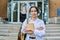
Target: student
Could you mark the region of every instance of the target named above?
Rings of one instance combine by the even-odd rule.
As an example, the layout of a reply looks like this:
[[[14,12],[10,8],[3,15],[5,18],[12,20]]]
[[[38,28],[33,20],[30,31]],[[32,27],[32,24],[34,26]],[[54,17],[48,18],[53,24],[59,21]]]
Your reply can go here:
[[[27,9],[26,8],[26,4],[24,3],[22,5],[21,3],[21,8],[20,12],[21,10],[20,15],[20,22],[22,22],[23,23],[26,18]]]
[[[27,34],[26,39],[24,40],[43,40],[43,38],[45,34],[45,25],[43,21],[44,20],[39,19],[38,16],[38,8],[36,6],[32,6],[29,11],[31,15],[32,16],[28,19],[30,20],[29,23],[33,23],[34,25],[34,29],[30,31],[28,31],[26,30],[27,22],[27,18],[23,23],[21,32],[25,34]],[[31,34],[34,34],[32,37]]]
[[[25,21],[26,17],[27,9],[26,8],[26,4],[24,3],[21,4],[20,16],[20,22],[23,23]],[[25,39],[25,34],[24,36],[22,32],[21,34],[21,26],[20,29],[18,36],[18,40],[22,40],[23,37],[23,40]]]

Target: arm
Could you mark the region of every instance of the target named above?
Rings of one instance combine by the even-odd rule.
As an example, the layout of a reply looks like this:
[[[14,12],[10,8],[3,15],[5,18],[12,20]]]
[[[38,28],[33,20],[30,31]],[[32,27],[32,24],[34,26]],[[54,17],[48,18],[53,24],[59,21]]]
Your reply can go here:
[[[23,22],[21,32],[25,34],[25,30],[24,30],[26,26],[27,22],[27,19]]]
[[[43,21],[42,21],[39,23],[41,26],[35,29],[34,32],[35,36],[40,36],[40,37],[45,35],[45,26]]]
[[[26,30],[27,24],[27,19],[23,22],[21,32],[25,34],[25,33],[30,34],[32,34],[34,32],[30,30],[28,31]]]

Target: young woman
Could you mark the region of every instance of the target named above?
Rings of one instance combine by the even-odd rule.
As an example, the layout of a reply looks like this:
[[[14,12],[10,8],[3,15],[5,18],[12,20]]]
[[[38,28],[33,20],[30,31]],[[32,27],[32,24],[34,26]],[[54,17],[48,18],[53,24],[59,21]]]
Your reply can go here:
[[[44,20],[39,19],[38,16],[38,8],[36,6],[32,6],[29,11],[31,15],[32,16],[28,19],[30,20],[29,23],[33,23],[34,25],[34,29],[30,31],[28,31],[26,30],[27,22],[27,18],[23,23],[21,32],[25,34],[27,34],[26,39],[27,40],[43,40],[43,38],[45,34],[45,25],[43,21]],[[31,34],[34,34],[32,37]]]
[[[21,8],[20,12],[21,10],[20,15],[20,22],[22,22],[23,23],[26,18],[26,14],[27,12],[26,8],[26,4],[23,3],[21,6]]]

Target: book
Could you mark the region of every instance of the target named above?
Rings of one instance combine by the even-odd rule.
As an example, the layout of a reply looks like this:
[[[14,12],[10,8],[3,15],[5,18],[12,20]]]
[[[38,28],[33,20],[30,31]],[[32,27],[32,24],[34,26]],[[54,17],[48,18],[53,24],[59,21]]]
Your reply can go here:
[[[28,23],[26,27],[26,29],[27,31],[32,30],[34,30],[34,24],[32,23]]]

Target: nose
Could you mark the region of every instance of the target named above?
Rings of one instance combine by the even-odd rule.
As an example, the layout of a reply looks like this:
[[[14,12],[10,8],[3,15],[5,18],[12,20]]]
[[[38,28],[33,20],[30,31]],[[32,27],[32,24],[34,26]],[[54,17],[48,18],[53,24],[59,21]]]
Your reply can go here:
[[[34,10],[32,13],[35,14]]]

